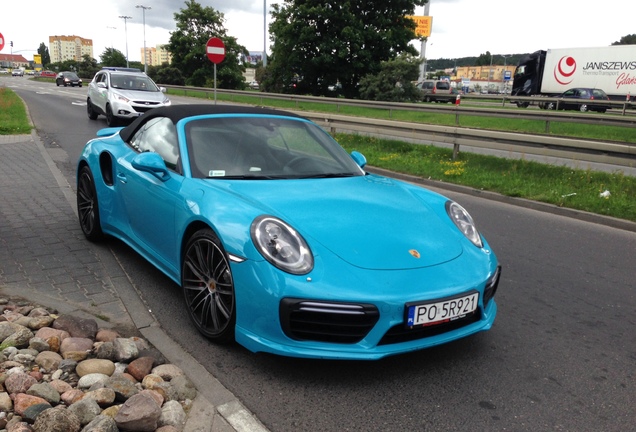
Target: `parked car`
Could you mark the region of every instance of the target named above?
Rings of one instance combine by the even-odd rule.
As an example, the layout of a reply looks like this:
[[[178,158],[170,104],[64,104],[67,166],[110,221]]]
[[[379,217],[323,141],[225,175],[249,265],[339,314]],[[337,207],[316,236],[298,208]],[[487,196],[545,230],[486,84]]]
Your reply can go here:
[[[164,106],[168,106],[172,103],[165,94],[166,89],[156,85],[152,79],[138,69],[105,67],[96,74],[88,87],[87,106],[88,117],[92,120],[97,119],[99,115],[105,115],[108,126],[114,126],[123,121],[131,121],[152,109]]]
[[[501,274],[497,258],[466,210],[454,201],[419,186],[366,172],[364,155],[354,151],[349,155],[323,128],[295,114],[273,109],[225,105],[199,104],[153,108],[124,128],[102,128],[84,147],[77,166],[77,204],[80,227],[88,240],[97,241],[108,235],[123,241],[181,286],[190,319],[199,332],[217,343],[237,342],[252,351],[299,357],[342,359],[374,359],[434,346],[490,329],[498,309],[494,298]]]
[[[426,80],[416,84],[416,87],[422,91],[422,97],[425,102],[454,102],[457,94],[452,94],[451,85],[449,81],[441,80]]]
[[[248,85],[249,88],[251,89],[258,90],[259,88],[259,83],[256,81],[250,81]]]
[[[44,70],[39,73],[40,78],[41,77],[55,77],[58,75],[54,72],[49,70]]]
[[[62,85],[66,87],[67,86],[77,86],[82,87],[82,81],[80,77],[74,72],[68,71],[64,71],[57,74],[56,79],[56,85],[58,86]]]
[[[582,112],[595,111],[603,113],[612,106],[594,103],[589,103],[589,101],[610,101],[609,97],[603,90],[594,88],[573,88],[566,91],[557,97],[561,98],[562,100],[558,102],[546,102],[543,107],[549,110],[559,109],[568,110],[578,110]]]
[[[6,69],[0,69],[0,74],[7,74],[10,72]]]

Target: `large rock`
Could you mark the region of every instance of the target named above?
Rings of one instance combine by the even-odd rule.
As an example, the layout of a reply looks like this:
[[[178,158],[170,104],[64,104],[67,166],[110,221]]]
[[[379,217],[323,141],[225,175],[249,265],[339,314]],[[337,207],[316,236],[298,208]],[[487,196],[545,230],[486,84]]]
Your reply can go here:
[[[109,376],[113,374],[115,370],[115,366],[113,362],[109,360],[103,359],[89,359],[79,362],[76,368],[76,372],[78,376],[82,377],[88,374],[95,373],[100,373]]]
[[[122,406],[115,417],[115,421],[118,427],[124,431],[147,432],[152,432],[156,430],[158,426],[158,421],[161,414],[161,408],[152,397],[140,393],[129,398]]]
[[[17,415],[23,416],[26,410],[30,407],[34,405],[41,404],[45,404],[51,406],[47,401],[42,398],[35,396],[28,395],[24,393],[20,393],[15,396],[14,403],[14,410]]]
[[[186,414],[181,404],[177,401],[168,401],[162,406],[161,413],[158,423],[158,426],[173,426],[178,429],[181,430],[185,424]]]
[[[85,319],[78,317],[67,315],[61,315],[54,321],[52,326],[53,328],[66,331],[73,337],[94,339],[97,333],[98,326],[95,320],[91,319]]]
[[[9,394],[26,393],[31,386],[37,383],[36,379],[22,372],[9,374],[4,383],[5,388]]]
[[[58,432],[62,431],[67,432],[79,432],[81,428],[81,424],[77,416],[72,412],[67,409],[54,408],[43,411],[37,418],[33,426],[34,432]]]
[[[48,383],[37,383],[32,385],[27,392],[28,395],[36,396],[42,398],[52,405],[57,405],[60,401],[60,393],[52,386]]]
[[[96,417],[101,413],[102,409],[94,399],[88,398],[84,398],[69,406],[68,410],[76,415],[79,420],[81,425],[86,425],[92,421]]]
[[[37,355],[35,359],[35,363],[46,372],[52,372],[58,369],[60,364],[63,359],[62,356],[55,352],[51,351],[42,351]]]
[[[117,425],[114,419],[106,415],[98,415],[88,424],[82,429],[82,432],[119,432]]]

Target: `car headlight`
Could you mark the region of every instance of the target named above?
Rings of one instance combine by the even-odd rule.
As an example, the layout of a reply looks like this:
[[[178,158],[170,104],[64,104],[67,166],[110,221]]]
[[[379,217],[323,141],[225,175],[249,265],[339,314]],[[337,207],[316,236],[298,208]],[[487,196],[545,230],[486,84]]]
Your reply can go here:
[[[481,237],[470,214],[460,205],[453,201],[446,201],[446,210],[450,218],[463,234],[477,247],[482,248],[483,244]]]
[[[296,232],[293,228],[281,220],[271,216],[260,216],[253,221],[251,228],[251,234],[252,240],[257,249],[263,256],[268,261],[276,267],[286,272],[297,275],[309,273],[313,268],[313,256],[307,244],[300,234]]]
[[[117,94],[115,95],[115,99],[116,99],[125,103],[128,103],[129,101],[129,99],[121,95]]]

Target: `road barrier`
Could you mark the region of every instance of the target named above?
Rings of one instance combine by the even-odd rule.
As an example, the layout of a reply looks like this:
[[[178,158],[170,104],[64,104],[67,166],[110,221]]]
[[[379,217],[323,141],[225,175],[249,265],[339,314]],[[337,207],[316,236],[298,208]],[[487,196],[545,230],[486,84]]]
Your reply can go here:
[[[217,93],[240,97],[257,97],[262,103],[266,100],[281,100],[296,103],[307,102],[334,105],[338,112],[343,105],[387,110],[390,118],[393,111],[402,110],[451,114],[455,115],[457,126],[442,126],[419,123],[347,116],[320,112],[296,111],[300,115],[311,119],[333,133],[346,132],[402,139],[421,144],[441,143],[452,145],[454,158],[462,146],[467,146],[526,154],[564,158],[586,162],[602,163],[630,167],[636,166],[636,144],[557,137],[546,135],[534,135],[460,127],[460,116],[474,116],[537,120],[545,122],[545,132],[549,134],[551,122],[565,122],[594,125],[616,126],[636,128],[636,115],[630,112],[624,114],[627,103],[611,101],[610,104],[623,108],[622,115],[569,112],[559,112],[544,110],[489,108],[461,105],[383,102],[245,91],[217,89]],[[184,91],[186,96],[205,94],[208,99],[213,95],[214,89],[165,85],[166,88]],[[512,98],[505,96],[471,96],[472,100],[503,102],[529,98]],[[541,98],[545,101],[554,98]]]

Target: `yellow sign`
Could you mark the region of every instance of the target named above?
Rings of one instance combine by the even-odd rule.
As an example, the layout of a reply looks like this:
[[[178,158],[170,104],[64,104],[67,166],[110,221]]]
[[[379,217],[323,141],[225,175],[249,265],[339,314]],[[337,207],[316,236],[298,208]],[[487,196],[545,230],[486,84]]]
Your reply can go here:
[[[432,16],[406,16],[416,22],[416,27],[415,32],[418,37],[428,37],[431,35],[432,25]]]

